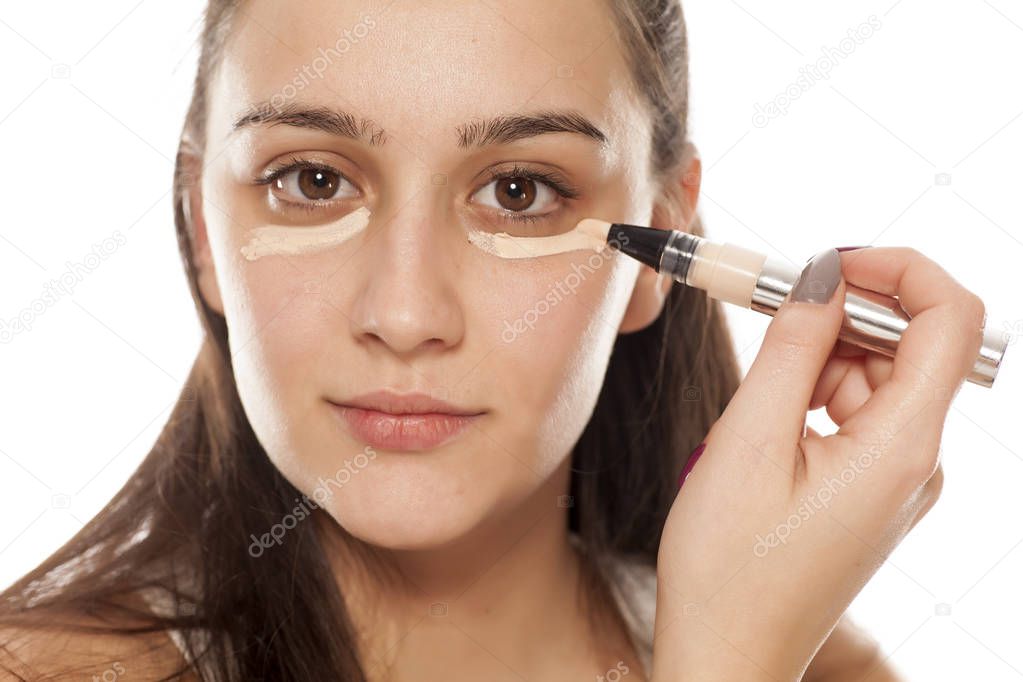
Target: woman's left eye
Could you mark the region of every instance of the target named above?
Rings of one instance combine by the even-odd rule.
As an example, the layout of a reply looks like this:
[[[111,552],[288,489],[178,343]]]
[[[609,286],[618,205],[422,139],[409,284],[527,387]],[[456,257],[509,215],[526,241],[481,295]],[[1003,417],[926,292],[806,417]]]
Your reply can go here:
[[[478,197],[483,204],[499,210],[508,220],[533,221],[545,218],[555,212],[559,196],[566,198],[576,198],[580,194],[565,182],[552,174],[537,172],[519,168],[499,174],[493,175],[491,182],[472,195],[474,200]]]
[[[479,196],[484,204],[496,209],[512,213],[521,213],[531,209],[536,213],[542,213],[552,203],[556,203],[557,195],[554,189],[542,182],[526,177],[502,177],[494,180],[479,190],[475,196]]]
[[[341,173],[328,167],[307,165],[309,166],[285,168],[271,174],[266,180],[284,200],[296,203],[324,202],[338,199],[351,198],[357,195],[357,191]]]

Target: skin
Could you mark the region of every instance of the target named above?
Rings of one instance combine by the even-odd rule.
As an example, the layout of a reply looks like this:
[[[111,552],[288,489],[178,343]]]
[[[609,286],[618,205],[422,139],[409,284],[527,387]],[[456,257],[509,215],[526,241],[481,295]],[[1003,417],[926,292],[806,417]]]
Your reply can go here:
[[[254,127],[232,134],[232,124],[246,107],[271,98],[344,27],[353,26],[373,10],[373,3],[315,3],[299,14],[281,3],[251,2],[245,11],[253,25],[274,26],[274,37],[261,30],[233,31],[211,90],[201,197],[193,197],[203,294],[228,320],[237,385],[249,419],[276,467],[307,494],[365,447],[339,426],[325,399],[343,401],[374,389],[419,390],[484,413],[475,426],[449,445],[427,454],[382,451],[323,507],[348,533],[382,550],[408,582],[406,589],[381,595],[372,583],[359,592],[346,585],[356,617],[371,625],[365,647],[368,659],[392,666],[393,679],[429,676],[429,671],[457,669],[467,680],[508,676],[505,660],[527,679],[564,679],[565,673],[602,674],[622,659],[639,666],[620,639],[592,643],[574,597],[579,571],[556,499],[568,490],[569,453],[591,414],[616,334],[648,323],[655,306],[629,306],[640,267],[629,259],[608,259],[535,328],[506,344],[501,332],[567,277],[590,254],[577,252],[513,261],[496,258],[468,243],[466,228],[540,235],[565,231],[590,214],[637,223],[652,220],[653,189],[643,171],[649,154],[649,123],[628,86],[628,73],[617,50],[594,50],[611,31],[609,15],[565,9],[551,28],[535,27],[540,44],[558,45],[558,60],[576,65],[573,79],[551,79],[552,59],[487,7],[451,3],[398,3],[374,19],[370,35],[292,101],[345,108],[380,124],[387,141],[377,146],[290,126]],[[284,213],[297,225],[325,222],[364,205],[373,215],[364,233],[330,250],[246,261],[239,253],[254,226],[283,221],[263,187],[253,187],[250,179],[276,160],[299,150],[344,172],[361,195],[310,218]],[[531,233],[479,200],[478,191],[492,184],[484,170],[513,163],[541,169],[559,168],[583,194],[561,206],[545,227]],[[575,109],[608,134],[605,147],[578,134],[549,134],[492,148],[459,149],[455,129],[471,119],[541,109]],[[417,27],[417,69],[408,69],[408,54],[394,47],[409,25]],[[433,602],[448,603],[448,619],[421,619]],[[579,38],[567,44],[553,26],[573,23]],[[453,40],[452,27],[476,40]]]
[[[703,680],[798,680],[832,624],[903,537],[935,503],[943,483],[938,447],[950,403],[971,371],[980,346],[985,313],[983,303],[934,262],[908,248],[873,248],[842,253],[843,280],[829,303],[787,302],[772,321],[759,354],[737,393],[705,439],[706,449],[687,479],[667,519],[658,559],[657,629],[666,644],[655,658],[654,680],[676,680],[680,670]],[[893,360],[835,343],[842,322],[845,282],[897,297],[912,318]],[[826,437],[805,428],[806,408],[824,407],[840,430]],[[842,482],[823,508],[803,516],[805,503],[836,478]],[[751,539],[784,525],[789,531],[785,541],[756,551]],[[707,548],[695,557],[687,547]],[[736,620],[738,611],[751,615]]]
[[[391,679],[422,679],[456,670],[457,679],[506,679],[509,665],[526,680],[565,679],[565,674],[600,675],[624,660],[638,678],[641,669],[621,631],[594,642],[573,598],[579,573],[556,498],[568,491],[569,451],[590,417],[616,334],[646,327],[659,313],[670,282],[627,258],[609,259],[545,319],[510,343],[502,341],[503,322],[519,319],[591,254],[577,251],[538,259],[503,260],[481,252],[466,240],[467,228],[539,236],[567,231],[585,216],[638,224],[677,224],[692,218],[698,192],[699,160],[695,153],[677,180],[680,191],[660,193],[648,175],[650,124],[611,36],[610,17],[594,5],[518,4],[514,15],[501,16],[490,6],[444,2],[396,3],[376,16],[371,3],[314,3],[298,14],[277,3],[251,2],[245,12],[252,24],[274,29],[234,31],[209,93],[210,113],[200,196],[193,197],[203,296],[227,317],[240,396],[259,438],[282,473],[304,493],[337,471],[340,460],[362,451],[362,445],[337,426],[324,398],[339,401],[373,389],[421,390],[484,414],[466,435],[428,455],[382,452],[323,507],[350,534],[380,549],[406,579],[406,589],[386,593],[368,577],[361,589],[345,586],[355,618],[369,633],[362,645],[374,676],[389,666]],[[249,179],[276,159],[298,150],[337,166],[358,190],[358,197],[322,215],[321,222],[365,205],[373,216],[364,234],[325,252],[247,262],[238,256],[252,226],[278,220],[266,187],[253,187]],[[244,107],[269,99],[337,35],[329,27],[354,25],[372,14],[372,31],[323,76],[308,83],[293,101],[342,107],[375,120],[387,141],[377,146],[287,126],[257,127],[232,134],[231,125]],[[489,182],[483,171],[510,162],[561,170],[581,192],[530,233],[477,199]],[[458,149],[453,131],[468,119],[552,108],[578,110],[608,135],[604,146],[580,135],[556,133],[483,149]],[[834,669],[850,671],[868,659],[848,623],[841,624],[828,651]],[[401,46],[409,25],[417,27],[415,70]],[[422,618],[436,601],[446,603],[447,619]],[[572,78],[550,78],[557,63],[573,64]],[[343,543],[337,542],[337,566],[347,565]]]
[[[548,314],[509,344],[501,339],[505,321],[516,321],[592,254],[577,251],[535,259],[499,259],[468,243],[466,229],[523,230],[474,198],[490,183],[483,171],[512,162],[563,171],[582,195],[562,205],[546,229],[564,232],[585,217],[638,224],[688,225],[695,213],[700,165],[695,149],[670,188],[656,188],[648,175],[650,127],[611,35],[610,18],[597,3],[518,2],[514,13],[482,3],[394,2],[381,14],[371,2],[307,2],[300,12],[288,4],[252,0],[231,35],[209,92],[208,144],[193,169],[201,181],[189,198],[202,296],[228,320],[236,381],[248,417],[276,467],[307,495],[365,447],[340,427],[327,404],[380,388],[421,391],[484,413],[471,430],[432,453],[381,452],[324,504],[323,529],[333,536],[338,572],[351,566],[337,527],[376,547],[406,579],[401,589],[383,588],[370,577],[344,585],[372,679],[422,679],[561,680],[605,673],[624,660],[637,680],[643,673],[622,630],[595,640],[575,600],[579,565],[566,537],[565,512],[556,499],[568,491],[570,450],[591,415],[616,335],[645,327],[659,314],[670,282],[628,258],[609,259]],[[357,24],[372,15],[374,27],[322,75],[310,81],[292,101],[342,108],[375,120],[386,133],[380,146],[283,125],[231,131],[233,122],[249,105],[270,99],[345,28]],[[820,622],[789,658],[817,658],[807,671],[807,680],[894,679],[872,644],[844,617],[843,594],[806,607],[801,601],[781,620]],[[730,555],[700,551],[700,567],[679,560],[659,569],[658,637],[655,653],[655,680],[740,666],[729,653],[675,624],[675,588],[703,575],[728,575]],[[295,151],[337,168],[359,191],[323,213],[281,212],[266,186],[254,185],[251,178]],[[555,133],[484,149],[457,148],[455,129],[467,119],[566,107],[581,112],[608,135],[604,147],[580,135]],[[363,206],[373,214],[364,232],[327,250],[247,260],[240,252],[258,226],[325,224]],[[721,504],[722,485],[709,502],[711,478],[704,461],[693,472],[666,532],[664,557],[686,554],[682,547],[712,547],[720,525],[707,515]],[[816,399],[842,412],[861,398],[867,378],[859,357],[829,364]],[[758,377],[738,409],[746,422],[760,423],[778,407],[748,397],[766,382]],[[724,606],[733,613],[771,606],[772,591],[746,589]],[[761,631],[734,634],[780,643],[767,622]],[[776,331],[765,343],[767,357],[776,357],[782,347]],[[446,618],[423,618],[437,601],[446,604]],[[415,27],[415,68],[409,68],[409,27]],[[551,78],[558,64],[574,65],[571,78]],[[797,373],[803,389],[816,383],[809,370]],[[81,636],[80,649],[101,646]],[[735,446],[715,439],[714,451]]]

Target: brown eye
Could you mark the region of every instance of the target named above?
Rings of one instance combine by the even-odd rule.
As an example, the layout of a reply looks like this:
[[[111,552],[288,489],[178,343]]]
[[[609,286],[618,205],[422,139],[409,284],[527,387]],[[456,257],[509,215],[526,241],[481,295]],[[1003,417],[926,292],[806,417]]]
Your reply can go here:
[[[559,183],[555,178],[547,179],[543,176],[538,178],[528,171],[516,168],[501,175],[493,174],[490,182],[482,187],[473,194],[470,201],[488,207],[498,214],[501,220],[525,220],[534,221],[548,218],[557,212],[560,203],[559,195],[568,198],[577,198],[580,194],[564,182]]]
[[[313,200],[324,200],[332,198],[336,192],[340,178],[338,174],[322,169],[307,169],[299,170],[297,181],[298,188],[306,198]]]
[[[293,203],[315,204],[355,197],[359,193],[340,172],[324,167],[296,167],[281,173],[274,181],[274,190]]]
[[[497,201],[501,207],[509,211],[520,212],[530,207],[537,196],[536,182],[528,178],[518,177],[507,177],[496,180],[495,192]]]

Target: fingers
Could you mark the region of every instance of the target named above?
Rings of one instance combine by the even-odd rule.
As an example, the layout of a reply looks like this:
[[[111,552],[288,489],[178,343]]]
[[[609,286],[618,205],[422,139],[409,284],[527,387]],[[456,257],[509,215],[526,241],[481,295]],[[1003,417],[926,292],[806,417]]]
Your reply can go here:
[[[845,341],[839,341],[832,357],[847,358],[858,358],[865,363],[869,384],[875,389],[884,383],[890,378],[892,366],[892,358],[862,348]]]
[[[840,426],[870,398],[877,387],[887,381],[891,373],[892,362],[890,358],[860,349],[857,354],[841,348],[844,342],[840,342],[821,374],[811,400],[810,409],[825,407],[830,419]]]
[[[852,415],[856,413],[873,394],[874,389],[869,383],[865,372],[861,363],[857,363],[846,375],[826,402],[826,410],[830,418],[840,427]]]
[[[759,352],[750,369],[719,421],[748,443],[786,443],[794,446],[802,435],[804,421],[817,380],[835,344],[844,314],[843,307],[845,288],[841,273],[841,262],[837,251],[830,249],[817,255],[807,264],[787,300],[777,312],[769,326]]]
[[[865,369],[868,383],[874,389],[890,380],[893,367],[893,360],[889,357],[873,353],[868,353],[865,358]]]
[[[843,356],[839,356],[837,347],[835,352],[826,364],[819,378],[811,398],[810,409],[816,409],[829,403],[840,385],[845,379],[850,371],[854,369],[859,362],[858,358]]]
[[[912,319],[901,339],[887,379],[855,416],[844,425],[843,432],[870,431],[876,436],[878,427],[885,429],[887,435],[915,421],[914,431],[931,431],[933,435],[939,433],[950,401],[972,369],[980,346],[985,314],[983,304],[978,297],[963,287],[937,264],[911,248],[876,248],[845,253],[843,257],[843,271],[849,283],[888,295],[896,296]],[[883,365],[874,365],[872,381],[882,380],[887,370]]]

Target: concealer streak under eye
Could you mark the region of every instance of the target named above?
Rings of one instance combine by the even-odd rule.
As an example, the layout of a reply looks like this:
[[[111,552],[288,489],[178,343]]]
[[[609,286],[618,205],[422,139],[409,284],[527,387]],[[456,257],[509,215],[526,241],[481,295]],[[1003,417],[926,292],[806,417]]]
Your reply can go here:
[[[299,227],[270,225],[254,228],[249,242],[240,248],[242,255],[248,260],[253,261],[265,255],[294,255],[331,248],[344,242],[358,234],[367,226],[371,213],[366,207],[362,207],[332,223],[313,227]]]
[[[570,231],[556,235],[544,237],[516,237],[505,232],[493,233],[470,229],[468,235],[468,241],[487,253],[501,258],[510,259],[533,258],[587,249],[599,252],[607,245],[608,223],[592,219],[583,219]]]

